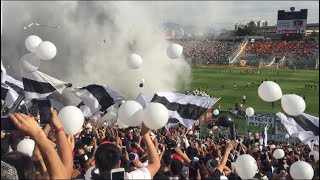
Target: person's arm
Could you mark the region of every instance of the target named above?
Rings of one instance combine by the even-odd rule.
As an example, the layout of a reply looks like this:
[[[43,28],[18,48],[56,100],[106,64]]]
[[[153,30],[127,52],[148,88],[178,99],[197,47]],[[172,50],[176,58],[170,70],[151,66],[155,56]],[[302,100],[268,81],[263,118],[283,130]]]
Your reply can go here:
[[[282,170],[281,169],[280,173],[273,176],[272,180],[276,180],[281,179],[281,178],[286,176],[287,175],[286,171]]]
[[[61,131],[56,132],[56,139],[57,151],[66,170],[67,170],[70,179],[73,169],[73,165],[72,150],[70,144],[64,131],[65,130],[61,130]],[[51,116],[52,114],[51,122],[53,126],[56,130],[59,129],[63,128],[62,124],[55,110],[51,107]]]
[[[175,150],[178,155],[181,156],[184,161],[185,161],[187,165],[189,165],[191,161],[185,153],[183,153],[179,147],[176,147]]]
[[[165,152],[166,147],[163,143],[162,148],[162,150],[160,155],[159,158],[161,160]]]
[[[97,150],[97,139],[95,138],[93,138],[93,142],[94,142],[92,151],[92,155],[85,163],[85,168],[88,169],[89,168],[91,163],[93,162],[96,150]]]
[[[234,141],[232,141],[227,145],[224,156],[222,158],[218,167],[216,168],[222,173],[225,168],[227,160],[231,150],[236,146],[237,142],[233,140]]]
[[[23,132],[33,138],[35,142],[43,156],[44,160],[47,160],[48,163],[46,167],[47,167],[48,172],[50,179],[70,179],[69,174],[66,170],[58,155],[58,154],[55,150],[50,144],[48,139],[37,122],[33,118],[21,113],[15,113],[10,115],[11,120],[16,127]]]
[[[150,129],[143,124],[145,123],[142,123],[141,131],[144,142],[145,143],[147,148],[148,162],[148,166],[145,167],[149,170],[151,177],[152,178],[153,178],[155,174],[156,174],[160,167],[160,161],[159,156],[157,153],[157,151],[151,139],[150,134]]]

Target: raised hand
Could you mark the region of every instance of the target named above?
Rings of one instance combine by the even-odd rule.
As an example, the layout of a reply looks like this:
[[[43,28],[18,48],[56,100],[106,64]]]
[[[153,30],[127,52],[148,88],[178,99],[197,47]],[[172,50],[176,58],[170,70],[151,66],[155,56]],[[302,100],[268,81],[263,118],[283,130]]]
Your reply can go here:
[[[14,113],[10,115],[11,120],[16,127],[16,128],[20,130],[24,133],[34,138],[36,136],[40,133],[43,132],[41,128],[37,122],[34,117],[31,117],[22,113]]]

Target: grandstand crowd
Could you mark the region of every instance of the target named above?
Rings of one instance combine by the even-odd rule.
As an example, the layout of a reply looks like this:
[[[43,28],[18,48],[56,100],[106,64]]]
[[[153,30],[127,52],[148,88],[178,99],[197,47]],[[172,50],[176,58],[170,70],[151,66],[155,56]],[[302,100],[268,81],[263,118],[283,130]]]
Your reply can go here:
[[[231,140],[229,135],[211,134],[207,136],[201,136],[180,126],[169,130],[164,129],[156,131],[150,129],[143,125],[139,128],[132,128],[122,129],[100,125],[94,125],[89,122],[85,122],[80,132],[74,136],[66,135],[61,127],[61,122],[52,108],[52,118],[51,123],[41,128],[34,118],[20,113],[10,117],[18,130],[9,133],[2,132],[1,147],[1,179],[110,179],[112,169],[120,167],[124,168],[126,173],[125,179],[228,179],[240,179],[235,170],[235,162],[240,155],[248,154],[255,158],[259,170],[253,178],[258,179],[282,179],[291,180],[290,167],[294,162],[304,161],[310,164],[314,172],[314,179],[319,179],[319,161],[308,154],[311,150],[308,145],[268,142],[268,146],[263,146],[259,133],[249,133],[243,136],[237,136],[237,140]],[[36,143],[34,151],[30,155],[17,151],[17,145],[26,135],[33,139]],[[279,148],[283,149],[285,153],[284,157],[276,160],[272,153]]]
[[[249,42],[242,52],[238,58],[239,60],[242,59],[247,61],[247,65],[252,66],[259,66],[259,62],[265,62],[265,64],[272,61],[276,57],[282,58],[285,57],[285,63],[282,65],[292,68],[307,69],[311,69],[315,68],[316,61],[319,59],[319,41],[292,41],[270,40],[257,40],[254,42]],[[229,60],[234,58],[239,51],[241,47],[244,43],[244,41],[209,41],[185,40],[187,41],[180,40],[175,43],[181,44],[184,48],[184,55],[188,61],[193,63],[191,64],[214,64],[225,65],[229,64]]]

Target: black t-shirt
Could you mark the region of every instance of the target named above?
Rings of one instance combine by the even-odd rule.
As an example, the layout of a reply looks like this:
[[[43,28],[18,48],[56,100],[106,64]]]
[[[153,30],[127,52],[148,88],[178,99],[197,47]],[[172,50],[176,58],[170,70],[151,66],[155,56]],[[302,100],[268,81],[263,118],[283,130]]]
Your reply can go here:
[[[89,146],[93,138],[94,137],[90,134],[86,134],[85,137],[84,136],[81,140],[81,142]]]
[[[213,180],[220,180],[220,178],[223,174],[217,169],[209,176],[208,177],[207,179],[210,180],[208,179]]]

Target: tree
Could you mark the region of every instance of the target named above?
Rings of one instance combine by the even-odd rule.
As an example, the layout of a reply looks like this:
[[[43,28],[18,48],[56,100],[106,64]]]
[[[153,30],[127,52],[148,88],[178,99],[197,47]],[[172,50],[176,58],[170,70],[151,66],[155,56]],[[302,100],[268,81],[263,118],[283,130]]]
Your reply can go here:
[[[243,27],[239,27],[237,31],[234,33],[239,36],[243,36],[252,35],[252,36],[257,35],[257,27],[255,23],[253,22],[255,21],[251,21],[248,23],[242,28]]]

